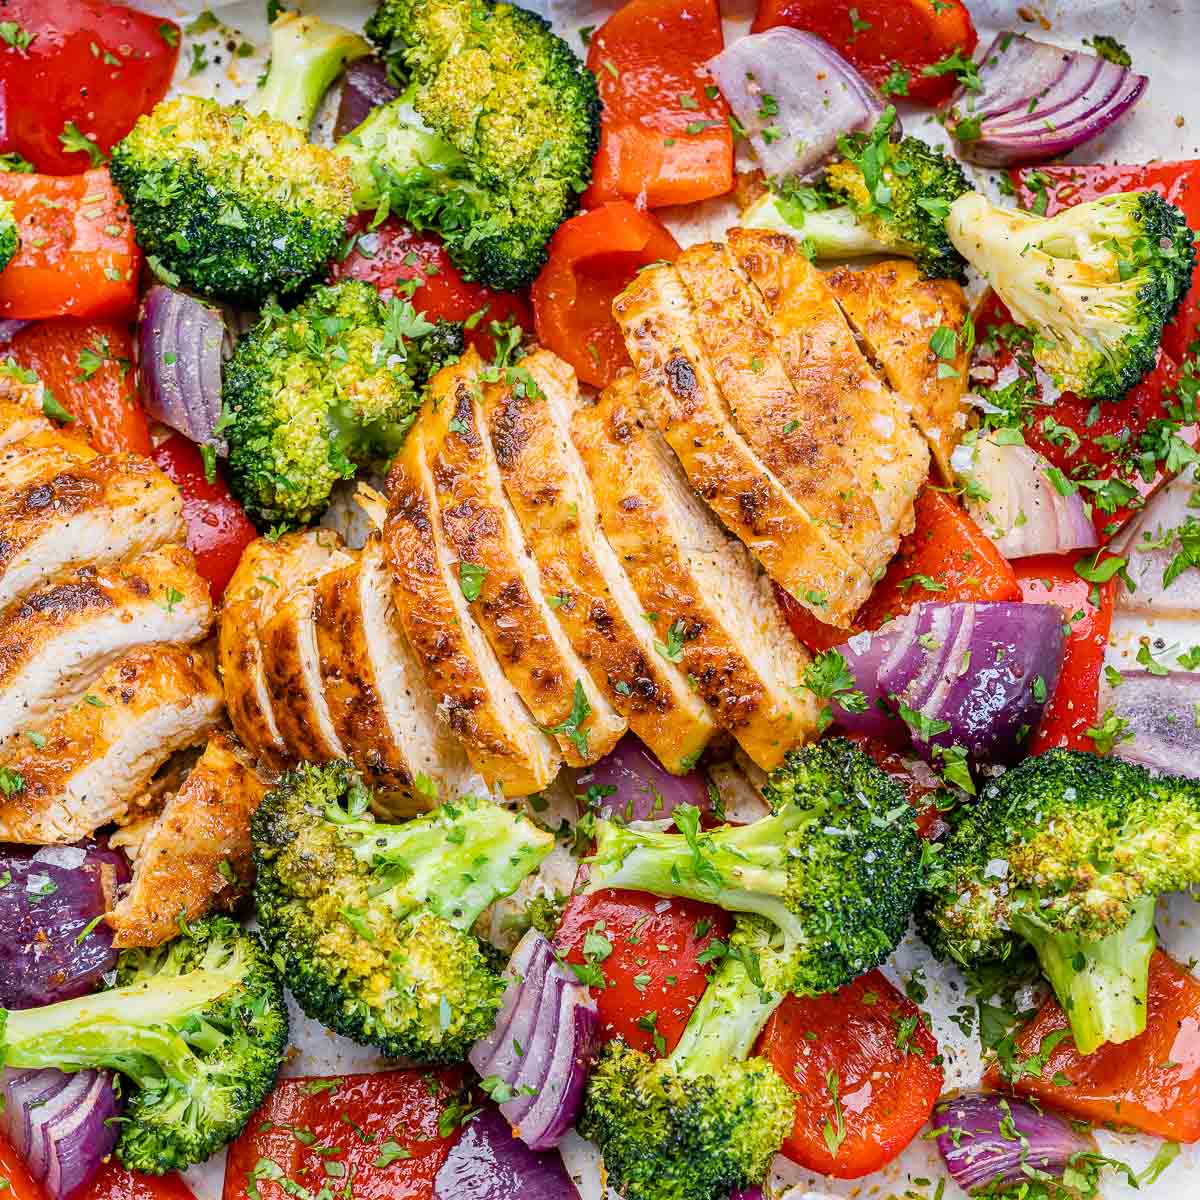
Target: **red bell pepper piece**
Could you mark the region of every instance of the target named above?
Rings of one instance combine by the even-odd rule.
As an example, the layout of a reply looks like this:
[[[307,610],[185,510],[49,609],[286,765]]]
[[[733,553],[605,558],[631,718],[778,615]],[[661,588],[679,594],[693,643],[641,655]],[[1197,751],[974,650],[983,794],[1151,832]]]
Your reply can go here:
[[[0,1180],[4,1181],[3,1194],[6,1200],[47,1200],[45,1192],[33,1179],[24,1163],[4,1136],[0,1133]]]
[[[158,1176],[130,1172],[118,1163],[113,1157],[103,1162],[98,1173],[88,1186],[74,1196],[71,1200],[195,1200],[194,1194],[180,1176],[174,1173]]]
[[[550,243],[548,262],[533,284],[532,294],[536,332],[541,343],[571,364],[580,380],[598,387],[606,386],[622,368],[631,365],[621,332],[611,314],[612,299],[628,284],[638,268],[660,260],[673,260],[681,250],[672,235],[655,217],[624,201],[613,201],[566,221],[556,232]]]
[[[725,47],[717,0],[630,0],[590,37],[587,64],[596,77],[603,106],[600,147],[594,161],[593,182],[583,198],[588,209],[606,201],[624,199],[649,208],[694,202],[727,193],[733,186],[733,142],[728,107],[704,64]]]

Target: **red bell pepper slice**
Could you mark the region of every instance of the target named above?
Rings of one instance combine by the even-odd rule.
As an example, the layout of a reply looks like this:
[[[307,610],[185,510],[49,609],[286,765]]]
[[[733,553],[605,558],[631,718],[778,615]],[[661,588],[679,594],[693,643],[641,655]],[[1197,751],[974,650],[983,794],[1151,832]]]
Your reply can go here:
[[[128,325],[123,322],[64,318],[39,322],[17,333],[5,352],[21,366],[34,371],[60,404],[74,418],[66,427],[71,435],[86,441],[103,454],[126,452],[148,455],[152,449],[147,419],[138,397],[134,378],[132,339]]]
[[[103,1162],[97,1174],[88,1186],[74,1196],[71,1200],[195,1200],[194,1194],[180,1176],[174,1173],[158,1176],[130,1172],[118,1163],[113,1157]]]
[[[673,260],[681,251],[673,236],[655,217],[624,201],[614,201],[572,218],[559,227],[551,241],[548,262],[533,284],[532,297],[538,341],[571,364],[580,380],[598,387],[607,386],[622,368],[631,365],[621,332],[611,314],[612,299],[626,286],[639,268],[657,261]]]
[[[819,35],[875,85],[889,93],[929,104],[941,103],[955,90],[958,80],[952,72],[930,75],[922,73],[956,51],[969,61],[978,39],[968,10],[960,0],[833,0],[760,0],[752,29],[755,33],[781,24]]]
[[[1050,1049],[1039,1073],[1035,1058],[1048,1037],[1069,1030],[1068,1018],[1052,996],[1028,1025],[1015,1035],[1017,1060],[1036,1069],[1012,1083],[1005,1080],[998,1065],[991,1066],[983,1082],[992,1088],[1012,1088],[1045,1104],[1097,1124],[1111,1123],[1179,1142],[1200,1141],[1200,981],[1161,950],[1156,950],[1150,961],[1146,1031],[1126,1043],[1105,1045],[1085,1057],[1078,1052],[1069,1034]]]
[[[0,1133],[0,1193],[8,1200],[47,1200],[45,1192],[33,1179],[24,1163],[4,1136]]]
[[[105,168],[67,177],[0,172],[0,199],[11,201],[21,237],[20,250],[0,276],[0,318],[39,319],[62,316],[98,318],[133,314],[142,259],[125,206]]]
[[[839,1178],[858,1178],[884,1167],[910,1143],[932,1112],[944,1081],[936,1040],[922,1022],[919,1010],[878,971],[872,971],[832,994],[813,998],[787,997],[771,1017],[760,1036],[755,1052],[766,1057],[797,1096],[794,1129],[782,1146],[782,1153],[803,1167]]]
[[[1030,603],[1055,603],[1062,609],[1067,635],[1059,682],[1028,745],[1031,754],[1055,748],[1095,751],[1095,742],[1086,736],[1087,728],[1097,725],[1099,684],[1113,612],[1116,578],[1094,585],[1082,578],[1075,570],[1080,555],[1032,557],[1015,561],[1013,565],[1023,600]]]
[[[594,162],[593,181],[583,198],[588,209],[606,201],[624,199],[649,208],[695,202],[724,194],[733,188],[733,142],[728,107],[704,64],[725,47],[717,0],[630,0],[590,37],[587,64],[596,77],[603,106],[600,146]]]
[[[284,1200],[287,1195],[314,1195],[334,1183],[338,1193],[352,1185],[354,1200],[432,1200],[434,1180],[458,1135],[459,1123],[469,1110],[461,1102],[462,1073],[452,1068],[395,1070],[338,1077],[299,1077],[282,1080],[228,1151],[222,1200]]]

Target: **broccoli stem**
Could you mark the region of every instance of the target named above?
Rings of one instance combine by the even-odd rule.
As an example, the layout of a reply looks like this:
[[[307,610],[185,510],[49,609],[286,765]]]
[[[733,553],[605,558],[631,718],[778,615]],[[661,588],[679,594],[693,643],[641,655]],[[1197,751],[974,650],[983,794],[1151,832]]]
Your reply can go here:
[[[1059,1001],[1067,1015],[1076,1046],[1082,1054],[1089,1054],[1105,1043],[1122,1043],[1139,1035],[1145,1030],[1149,963],[1156,944],[1154,925],[1155,897],[1147,896],[1135,901],[1130,922],[1113,934],[1092,940],[1051,930],[1030,914],[1020,911],[1010,918],[1012,929],[1032,945]]]
[[[767,192],[745,210],[740,223],[745,227],[784,233],[801,240],[816,258],[850,258],[885,253],[896,253],[895,247],[886,245],[873,235],[848,206],[809,210],[788,201],[773,192]]]
[[[267,79],[245,106],[250,113],[262,114],[307,131],[326,92],[346,64],[370,53],[370,47],[365,40],[345,28],[325,22],[314,16],[288,11],[277,18],[271,26],[271,61]]]

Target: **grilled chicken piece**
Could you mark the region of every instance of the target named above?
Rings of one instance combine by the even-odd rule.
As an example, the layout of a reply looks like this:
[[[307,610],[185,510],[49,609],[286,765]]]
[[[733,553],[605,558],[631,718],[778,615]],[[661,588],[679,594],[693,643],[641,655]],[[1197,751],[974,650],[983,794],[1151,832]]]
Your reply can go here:
[[[912,531],[915,495],[928,476],[929,452],[910,419],[908,405],[882,382],[864,356],[824,279],[791,238],[764,231],[731,229],[728,256],[721,247],[695,247],[680,257],[679,266],[699,314],[700,326],[740,430],[814,520],[822,524],[872,577],[878,577],[895,553],[902,535]],[[757,389],[752,381],[768,376],[790,385],[791,397]],[[731,259],[750,281],[735,289]]]
[[[563,760],[555,742],[532,720],[475,620],[466,592],[471,593],[470,573],[460,573],[460,564],[444,533],[422,420],[411,431],[387,478],[390,506],[382,537],[385,557],[392,579],[392,594],[400,624],[422,667],[440,716],[462,743],[469,758],[490,787],[499,784],[507,795],[522,796],[538,791],[554,778]],[[450,368],[436,376],[430,385],[433,396],[443,396],[453,376]]]
[[[129,889],[105,920],[114,930],[115,947],[156,946],[176,936],[181,922],[193,921],[217,909],[232,909],[250,890],[254,875],[251,848],[250,819],[269,786],[256,773],[245,750],[229,734],[217,733],[210,739],[203,754],[143,839]]]
[[[0,756],[0,764],[22,780],[19,790],[0,798],[0,840],[45,844],[74,842],[124,815],[131,801],[141,794],[159,767],[176,751],[203,741],[221,720],[223,696],[219,682],[199,649],[153,644],[128,652],[109,665],[90,685],[81,701],[62,710],[37,733],[11,741]]]
[[[521,361],[522,373],[536,382],[536,395],[519,380],[492,384],[484,390],[484,412],[495,456],[510,501],[541,573],[541,590],[556,603],[555,613],[581,660],[635,733],[670,770],[681,772],[692,767],[716,730],[714,718],[678,667],[655,650],[655,631],[645,619],[640,601],[601,529],[586,471],[569,433],[578,394],[577,381],[569,366],[548,352],[539,351]]]
[[[42,481],[61,471],[71,469],[99,457],[86,443],[53,430],[32,432],[22,439],[9,442],[0,449],[0,492],[6,495],[33,483]]]
[[[766,771],[778,765],[787,750],[816,735],[818,710],[811,694],[799,689],[808,657],[786,626],[770,584],[741,545],[729,537],[692,491],[660,433],[642,424],[636,375],[626,371],[595,402],[583,401],[574,415],[573,435],[590,477],[604,531],[630,579],[645,614],[652,617],[659,650],[679,662],[724,727],[730,731],[753,760]]]
[[[945,481],[953,479],[948,459],[966,429],[965,393],[967,388],[970,353],[960,337],[955,358],[941,360],[930,347],[931,337],[940,326],[959,331],[969,310],[962,288],[951,280],[925,280],[910,260],[889,260],[860,269],[840,268],[823,276],[850,323],[872,357],[879,362],[890,384],[909,406],[911,418],[924,437]]]
[[[470,610],[487,637],[505,673],[537,722],[553,730],[567,763],[578,767],[595,761],[615,746],[627,725],[589,675],[544,597],[537,565],[526,549],[524,535],[504,493],[504,486],[485,427],[479,357],[472,349],[450,370],[439,375],[435,404],[422,423],[446,543],[461,564],[469,564],[479,575],[479,593]]]
[[[316,584],[327,574],[352,564],[354,559],[344,551],[340,537],[329,529],[317,529],[312,543],[303,552],[310,571],[287,591],[277,593],[270,605],[270,615],[260,629],[263,675],[279,733],[291,757],[311,761],[325,761],[345,757],[347,753],[336,732],[324,697],[313,612],[316,599]]]
[[[282,759],[288,752],[275,718],[264,669],[261,632],[282,600],[296,587],[307,585],[317,578],[328,559],[330,546],[336,536],[320,529],[287,534],[274,541],[261,537],[246,548],[225,591],[219,624],[218,653],[230,721],[241,742],[254,753]]]
[[[173,541],[183,542],[185,534],[181,498],[175,485],[150,461],[134,454],[99,457],[68,467],[43,480],[29,482],[17,489],[0,491],[0,613],[23,594],[72,566],[88,563],[98,567],[148,552]]]
[[[724,396],[703,344],[691,300],[677,270],[669,264],[643,270],[614,302],[613,310],[640,379],[643,405],[680,461],[690,483],[724,523],[758,558],[772,578],[826,622],[847,626],[871,590],[871,576],[841,547],[839,534],[814,520],[735,428],[731,406],[737,399]]]
[[[44,388],[35,376],[9,364],[0,363],[0,448],[23,439],[34,433],[55,431],[56,427],[43,413]]]
[[[50,718],[52,706],[80,699],[103,668],[135,647],[161,642],[188,643],[204,636],[212,624],[212,607],[207,584],[197,573],[191,552],[172,544],[130,562],[106,568],[82,567],[68,579],[36,590],[11,609],[0,625],[0,747],[22,730],[40,730]]]
[[[461,747],[438,716],[433,696],[426,686],[420,664],[406,640],[392,603],[390,579],[379,533],[370,537],[355,563],[324,575],[316,586],[314,617],[324,697],[336,737],[376,788],[374,810],[383,819],[400,819],[434,807],[440,797],[453,796],[464,790],[469,768]]]

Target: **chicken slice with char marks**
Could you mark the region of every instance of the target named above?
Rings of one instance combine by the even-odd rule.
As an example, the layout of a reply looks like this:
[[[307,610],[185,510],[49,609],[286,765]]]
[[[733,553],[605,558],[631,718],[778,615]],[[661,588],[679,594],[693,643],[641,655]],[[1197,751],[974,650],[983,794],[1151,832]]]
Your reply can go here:
[[[757,764],[767,771],[778,765],[786,751],[816,735],[817,711],[813,696],[799,689],[808,657],[787,628],[769,582],[739,543],[730,538],[691,490],[674,456],[657,431],[642,423],[636,375],[626,371],[594,401],[581,400],[573,421],[573,436],[588,471],[605,535],[618,555],[645,612],[653,615],[658,645],[674,656],[718,719]]]
[[[0,448],[0,493],[7,495],[33,483],[40,482],[58,472],[71,469],[99,457],[86,443],[53,430],[33,432],[21,439],[12,441]]]
[[[569,366],[545,350],[522,359],[520,372],[485,388],[483,407],[495,457],[510,501],[541,574],[542,589],[580,659],[634,732],[670,771],[682,772],[693,766],[717,729],[711,713],[690,686],[684,672],[656,651],[654,630],[645,618],[637,595],[601,529],[591,486],[569,430],[578,395],[577,380]],[[532,378],[537,390],[532,393],[523,377]]]
[[[157,771],[176,751],[202,742],[221,720],[223,696],[219,682],[201,650],[168,645],[149,645],[123,654],[92,680],[81,700],[59,710],[40,730],[10,741],[0,755],[0,765],[20,780],[19,789],[0,798],[0,840],[34,843],[71,843],[91,835],[97,829],[123,817]]]
[[[54,432],[57,428],[44,413],[44,389],[37,377],[10,361],[0,361],[0,449],[36,433]]]

